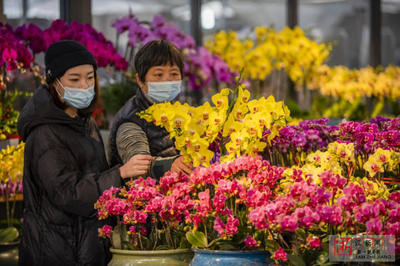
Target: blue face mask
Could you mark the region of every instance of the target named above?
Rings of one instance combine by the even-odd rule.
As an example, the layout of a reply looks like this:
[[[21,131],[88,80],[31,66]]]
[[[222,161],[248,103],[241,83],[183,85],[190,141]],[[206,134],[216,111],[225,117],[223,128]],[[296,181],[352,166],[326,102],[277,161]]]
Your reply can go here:
[[[91,103],[95,95],[94,86],[90,87],[87,89],[74,88],[64,87],[58,79],[57,79],[59,83],[64,89],[64,94],[63,98],[64,100],[69,106],[74,107],[78,109],[84,109],[88,107]]]
[[[156,103],[159,103],[167,101],[171,101],[177,97],[177,96],[181,91],[181,85],[182,81],[180,80],[178,81],[156,82],[147,82],[148,89],[148,93],[146,95],[148,98]]]

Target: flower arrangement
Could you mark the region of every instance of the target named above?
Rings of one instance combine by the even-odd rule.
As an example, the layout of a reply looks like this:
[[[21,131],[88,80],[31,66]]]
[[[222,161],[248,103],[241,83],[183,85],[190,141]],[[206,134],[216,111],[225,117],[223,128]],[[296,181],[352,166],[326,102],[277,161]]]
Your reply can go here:
[[[275,165],[289,166],[296,165],[304,165],[308,159],[307,158],[313,154],[318,158],[321,156],[315,153],[320,153],[330,149],[328,146],[337,145],[351,144],[351,148],[349,148],[354,155],[356,163],[354,171],[363,171],[363,166],[370,156],[379,149],[395,152],[399,152],[400,134],[400,118],[389,119],[381,117],[377,117],[369,123],[363,122],[344,122],[339,125],[327,125],[329,120],[325,118],[316,120],[310,120],[302,121],[297,125],[289,125],[281,128],[278,135],[274,137],[264,150],[263,157],[267,159]],[[392,172],[386,169],[386,173]]]
[[[377,181],[356,177],[346,178],[330,170],[314,171],[310,168],[285,168],[272,166],[266,161],[248,156],[242,156],[229,163],[216,163],[207,168],[200,167],[196,169],[190,178],[189,182],[194,190],[190,194],[196,203],[186,221],[191,229],[186,236],[192,245],[199,248],[238,250],[268,250],[278,264],[303,265],[310,265],[317,262],[324,263],[328,262],[328,247],[329,235],[381,234],[399,236],[400,232],[398,229],[399,219],[397,211],[400,206],[398,201],[399,192],[390,193],[384,184]],[[396,243],[398,249],[400,243]]]
[[[318,89],[321,94],[325,96],[332,96],[337,98],[344,99],[349,102],[354,102],[363,97],[369,97],[373,96],[381,99],[386,98],[390,99],[394,101],[400,98],[400,81],[399,77],[400,73],[400,68],[392,65],[381,70],[377,68],[377,70],[369,66],[361,69],[350,69],[344,66],[340,66],[330,67],[326,65],[322,65],[317,68],[316,75],[312,76],[308,85],[310,89]]]
[[[48,29],[42,30],[34,24],[24,25],[18,27],[14,30],[10,25],[6,25],[0,24],[1,35],[0,40],[1,45],[0,52],[0,89],[6,87],[6,82],[10,78],[6,73],[11,73],[18,68],[22,72],[31,69],[33,61],[35,55],[46,50],[51,43],[62,40],[76,40],[86,46],[94,55],[98,63],[99,67],[104,67],[108,65],[114,65],[117,70],[127,70],[128,64],[116,51],[111,42],[106,40],[102,34],[96,31],[93,27],[74,22],[69,25],[65,22],[61,20],[55,20]],[[38,71],[32,68],[32,71],[36,73]]]
[[[310,77],[323,62],[328,58],[331,46],[323,43],[320,44],[306,37],[304,31],[298,27],[291,29],[287,27],[278,32],[273,29],[262,26],[254,29],[255,40],[248,39],[244,40],[240,40],[235,32],[228,32],[222,31],[216,34],[213,39],[207,41],[206,46],[212,53],[222,57],[232,69],[238,71],[244,67],[244,78],[263,80],[274,70],[283,70],[287,73],[291,80],[297,83],[304,84],[308,81]]]
[[[299,95],[304,98],[308,89],[318,91],[322,96],[313,95],[313,105],[308,118],[314,118],[321,116],[361,120],[371,118],[382,113],[385,106],[389,106],[392,114],[397,115],[399,107],[397,101],[400,96],[399,81],[399,67],[389,66],[384,69],[368,67],[352,70],[344,66],[329,67],[323,63],[329,56],[332,45],[324,43],[319,43],[307,37],[302,29],[296,27],[292,29],[286,27],[279,32],[266,27],[255,27],[253,34],[254,38],[239,39],[236,32],[221,31],[206,42],[205,46],[212,53],[221,57],[229,65],[232,70],[237,71],[244,68],[244,77],[252,80],[254,91],[258,94],[262,88],[265,94],[271,94],[271,90],[274,96],[279,97],[286,88],[285,74],[294,82]],[[298,102],[304,109],[309,107],[302,102]],[[373,111],[369,107],[373,101]]]
[[[128,61],[132,60],[135,47],[146,44],[148,42],[155,39],[162,39],[170,41],[175,44],[178,48],[182,50],[185,62],[184,69],[184,76],[188,78],[188,82],[190,87],[195,90],[200,90],[210,85],[211,80],[229,84],[234,84],[234,73],[222,59],[215,55],[211,54],[208,50],[203,47],[196,47],[194,40],[191,36],[180,32],[175,24],[170,22],[166,22],[162,16],[154,16],[152,22],[147,25],[147,23],[141,22],[132,14],[129,15],[116,20],[113,24],[119,35],[128,31],[128,39],[127,48],[125,54],[129,57]]]
[[[399,192],[390,193],[386,186],[378,181],[353,176],[345,177],[334,169],[315,171],[311,168],[320,168],[317,164],[304,168],[295,167],[287,168],[272,166],[260,157],[245,155],[225,163],[216,162],[208,167],[197,167],[190,177],[169,172],[156,185],[155,180],[141,178],[130,182],[127,188],[112,188],[105,192],[96,204],[99,220],[117,216],[120,225],[114,226],[106,225],[99,229],[100,236],[111,238],[114,245],[127,249],[154,249],[187,247],[183,237],[186,233],[187,241],[194,247],[205,249],[228,250],[268,250],[277,264],[308,265],[318,262],[327,264],[329,235],[363,235],[367,234],[400,236]],[[349,157],[344,156],[340,157],[344,163],[354,160],[350,152]],[[400,243],[396,242],[396,249],[398,254]]]
[[[62,40],[74,40],[79,42],[86,46],[88,49],[94,56],[99,67],[105,67],[109,65],[113,66],[118,70],[127,70],[128,64],[124,58],[117,53],[112,43],[106,39],[102,33],[96,31],[93,27],[88,24],[83,25],[83,24],[73,21],[70,25],[62,20],[54,20],[48,29],[43,30],[32,24],[19,26],[15,31],[20,40],[25,41],[32,52],[34,54],[46,51],[49,46],[53,43]]]
[[[282,178],[283,168],[272,166],[260,157],[254,158],[248,155],[239,157],[228,163],[216,163],[207,168],[200,167],[195,170],[189,179],[190,186],[193,190],[190,194],[195,203],[185,220],[190,230],[186,235],[189,242],[195,247],[200,248],[226,250],[245,250],[258,249],[265,250],[267,246],[265,234],[256,229],[256,223],[252,223],[251,210],[266,203],[276,196],[275,191],[278,180]]]
[[[399,78],[400,68],[396,66],[389,66],[383,69],[380,67],[377,68],[367,67],[359,69],[350,69],[344,66],[329,67],[325,65],[321,65],[316,69],[316,74],[312,76],[307,85],[309,89],[317,91],[326,98],[326,104],[330,106],[329,108],[324,108],[318,111],[324,116],[335,117],[343,117],[354,120],[361,120],[376,116],[386,110],[395,115],[398,114],[398,100],[400,96],[399,90],[400,86]],[[367,108],[373,103],[373,108]]]
[[[0,242],[12,242],[18,239],[19,235],[18,230],[13,226],[19,224],[13,220],[15,208],[16,197],[17,193],[22,193],[22,177],[24,161],[24,148],[25,144],[22,142],[16,146],[8,146],[6,149],[0,150],[0,189],[2,197],[6,203],[6,223],[7,227],[0,229]],[[9,205],[12,201],[12,206]]]
[[[117,219],[114,223],[114,226],[107,224],[99,229],[99,236],[111,239],[114,248],[136,250],[152,250],[185,248],[189,247],[185,239],[184,222],[184,218],[195,203],[190,198],[188,193],[190,189],[185,181],[187,181],[187,177],[183,175],[178,175],[174,173],[168,173],[161,178],[158,185],[154,179],[148,178],[147,179],[141,178],[128,182],[127,186],[122,188],[111,188],[103,193],[95,204],[98,216],[100,220],[107,220],[112,222],[112,218]]]
[[[24,70],[29,69],[31,64],[33,60],[33,57],[28,48],[21,39],[19,39],[12,27],[8,24],[4,25],[0,22],[0,44],[1,42],[0,51],[0,90],[5,89],[5,83],[8,78],[6,75],[7,72],[11,72],[17,69]]]
[[[276,102],[273,97],[250,100],[250,93],[240,81],[238,76],[235,90],[223,89],[211,98],[215,106],[211,106],[208,102],[198,107],[194,107],[177,102],[173,104],[168,102],[153,105],[138,115],[148,121],[165,128],[170,134],[170,138],[175,138],[175,145],[188,162],[192,162],[194,167],[201,165],[208,166],[214,161],[227,162],[243,155],[256,155],[262,152],[270,140],[278,134],[280,128],[285,125],[290,117],[288,108],[281,102]],[[263,134],[269,134],[266,138],[262,140]]]
[[[13,108],[13,103],[16,98],[20,93],[18,92],[12,92],[4,90],[0,92],[0,100],[1,98],[0,107],[0,141],[4,140],[13,135],[17,133],[17,123],[19,112]]]
[[[300,121],[298,125],[288,125],[281,128],[278,135],[273,138],[264,151],[263,157],[269,160],[273,165],[289,166],[301,163],[305,158],[306,154],[326,148],[328,144],[336,140],[338,136],[337,137],[338,126],[327,125],[330,119],[324,118],[321,119]]]
[[[255,225],[256,229],[266,232],[274,259],[281,264],[285,261],[293,265],[310,265],[316,262],[324,263],[328,261],[328,247],[329,235],[393,235],[398,239],[400,231],[398,229],[399,220],[397,214],[399,207],[398,197],[400,192],[389,193],[385,186],[370,180],[353,177],[349,179],[336,174],[329,170],[322,172],[317,175],[297,169],[287,169],[284,173],[285,178],[280,180],[279,185],[275,192],[277,196],[270,201],[251,210],[249,215],[250,219]],[[400,245],[397,241],[396,250]]]
[[[45,82],[43,67],[34,62],[35,55],[45,51],[52,42],[63,40],[75,40],[83,44],[92,52],[95,57],[99,67],[103,67],[112,65],[118,70],[126,70],[128,67],[128,62],[118,54],[110,41],[106,40],[102,34],[98,32],[91,26],[73,22],[69,25],[65,22],[61,20],[55,20],[48,29],[42,30],[37,26],[33,24],[23,25],[14,29],[9,25],[0,23],[0,97],[1,101],[0,106],[0,140],[17,133],[16,124],[20,113],[12,107],[17,96],[22,95],[29,96],[29,93],[22,93],[12,86],[11,81],[16,77],[18,73],[24,73],[28,71],[41,83]]]
[[[150,219],[152,228],[165,228],[163,224],[176,225],[159,233],[170,233],[178,235],[177,242],[183,243],[182,237],[186,234],[186,240],[195,248],[216,250],[268,250],[277,264],[305,265],[328,263],[328,247],[329,235],[366,235],[371,234],[400,236],[399,225],[399,192],[392,192],[396,187],[388,188],[380,178],[391,173],[400,174],[399,129],[399,119],[376,118],[368,122],[345,122],[337,126],[328,125],[328,119],[302,121],[297,125],[286,125],[290,118],[287,108],[282,102],[276,102],[273,97],[251,100],[249,92],[238,77],[235,90],[223,89],[211,98],[213,105],[209,103],[196,107],[178,103],[165,103],[155,104],[138,114],[144,119],[164,128],[169,132],[181,154],[196,167],[190,177],[169,173],[162,177],[158,185],[148,178],[146,188],[142,188],[145,179],[141,178],[132,186],[136,189],[115,189],[107,199],[100,199],[96,206],[100,220],[111,215],[123,217],[119,219],[128,229],[133,226],[133,237],[124,241],[131,244],[131,248],[142,249],[144,242],[153,244],[145,246],[156,248],[157,243],[147,230],[146,238],[141,238],[143,225]],[[129,193],[141,193],[141,191],[152,191],[147,198],[121,203],[120,198],[135,198]],[[100,229],[100,234],[112,236],[111,231],[120,230],[118,226],[113,228],[107,226]],[[167,244],[168,248],[177,248],[175,244]],[[171,196],[175,204],[168,206]],[[159,241],[170,237],[160,236]],[[400,244],[397,240],[396,246],[398,252]],[[263,160],[262,155],[271,161]]]

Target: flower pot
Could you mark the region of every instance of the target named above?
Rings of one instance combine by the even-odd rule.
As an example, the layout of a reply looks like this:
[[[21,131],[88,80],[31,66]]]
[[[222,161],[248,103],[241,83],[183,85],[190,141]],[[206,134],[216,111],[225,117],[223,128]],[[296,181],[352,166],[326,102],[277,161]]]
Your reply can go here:
[[[219,251],[209,250],[193,249],[195,255],[190,265],[193,266],[203,266],[207,265],[218,266],[241,266],[246,265],[250,266],[273,265],[273,262],[270,258],[270,253],[266,251]]]
[[[112,254],[112,259],[108,265],[111,266],[126,266],[141,265],[145,266],[164,265],[168,265],[185,266],[189,264],[193,257],[193,252],[189,249],[162,250],[146,251],[129,250],[113,249],[111,248],[110,250]]]
[[[0,243],[0,266],[14,266],[18,265],[18,261],[19,257],[18,252],[19,241],[14,241],[16,242]]]

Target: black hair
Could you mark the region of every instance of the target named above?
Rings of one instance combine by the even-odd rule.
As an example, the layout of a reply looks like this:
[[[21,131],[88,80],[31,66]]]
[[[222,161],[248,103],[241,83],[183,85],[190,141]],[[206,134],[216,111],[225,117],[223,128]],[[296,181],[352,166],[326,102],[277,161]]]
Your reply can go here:
[[[180,71],[182,78],[183,76],[183,56],[180,50],[172,43],[166,40],[153,40],[144,45],[142,48],[140,48],[135,57],[134,63],[136,71],[141,81],[145,83],[145,78],[146,74],[151,67],[155,66],[168,65],[177,65]]]

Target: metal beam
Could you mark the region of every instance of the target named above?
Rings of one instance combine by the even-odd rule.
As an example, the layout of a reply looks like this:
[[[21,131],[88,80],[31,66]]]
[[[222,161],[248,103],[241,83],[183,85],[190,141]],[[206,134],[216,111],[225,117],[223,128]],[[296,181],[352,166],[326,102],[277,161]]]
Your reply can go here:
[[[296,91],[294,82],[287,78],[288,84],[287,82],[288,86],[287,88],[277,88],[277,90],[281,90],[283,91],[278,94],[282,95],[285,100],[287,99],[296,100],[303,109],[304,109],[304,107],[302,103],[304,98],[303,91],[300,92]],[[286,3],[286,12],[287,26],[291,28],[293,28],[298,25],[298,1],[296,0],[287,0]]]
[[[202,0],[191,0],[190,4],[191,6],[191,34],[195,41],[197,46],[203,45],[202,44],[202,36],[201,17],[201,10]]]
[[[70,11],[71,1],[69,0],[60,0],[60,19],[66,21],[64,22],[70,23],[71,21]]]
[[[288,27],[293,28],[298,25],[298,0],[287,0],[287,6],[286,4],[287,10],[287,23]]]
[[[68,23],[75,21],[84,24],[91,24],[92,22],[91,5],[91,0],[60,0],[60,18]]]
[[[6,17],[4,13],[4,11],[3,0],[0,0],[0,21],[1,23],[5,23],[6,21]]]
[[[381,26],[382,22],[381,5],[381,0],[370,0],[370,65],[374,67],[381,65]]]
[[[29,9],[28,4],[28,0],[22,0],[22,17],[23,23],[26,23],[27,17],[28,7]]]

